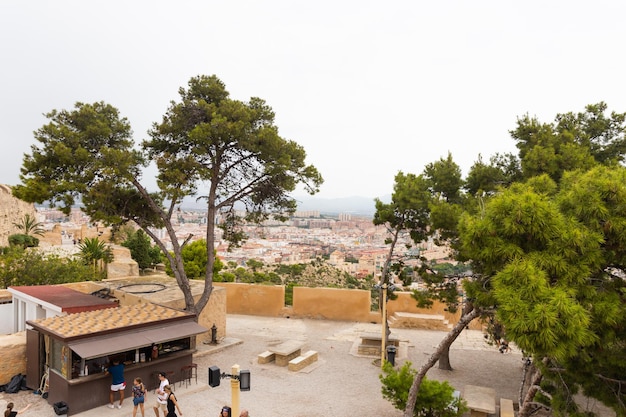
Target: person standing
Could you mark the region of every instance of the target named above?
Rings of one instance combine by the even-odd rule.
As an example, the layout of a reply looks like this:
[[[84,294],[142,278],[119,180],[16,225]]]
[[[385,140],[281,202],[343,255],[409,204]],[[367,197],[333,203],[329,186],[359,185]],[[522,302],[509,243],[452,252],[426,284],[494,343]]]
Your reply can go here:
[[[166,417],[177,417],[176,412],[175,414],[175,409],[177,409],[179,414],[182,416],[183,414],[178,403],[174,393],[173,393],[170,385],[167,385],[163,388],[167,395],[167,409],[168,413],[167,413]]]
[[[119,361],[119,359],[113,359],[113,365],[107,369],[107,373],[112,376],[112,382],[110,388],[110,397],[109,395],[110,402],[108,405],[109,408],[115,408],[114,401],[114,396],[115,392],[119,392],[120,399],[117,408],[121,409],[124,398],[124,391],[126,386],[124,378],[124,364]]]
[[[167,395],[164,388],[170,384],[166,376],[165,372],[160,371],[158,375],[160,382],[159,387],[155,390],[156,398],[156,402],[153,408],[155,412],[156,417],[159,417],[159,409],[163,410],[163,416],[166,417],[167,415]]]
[[[245,409],[243,410],[242,410],[239,417],[249,417],[249,414],[247,410]]]
[[[144,385],[142,382],[141,378],[137,377],[134,381],[132,389],[134,409],[133,410],[133,417],[137,416],[136,415],[138,406],[140,407],[142,417],[145,417],[144,405],[146,390]]]
[[[232,410],[231,407],[225,405],[220,412],[219,417],[231,417]]]

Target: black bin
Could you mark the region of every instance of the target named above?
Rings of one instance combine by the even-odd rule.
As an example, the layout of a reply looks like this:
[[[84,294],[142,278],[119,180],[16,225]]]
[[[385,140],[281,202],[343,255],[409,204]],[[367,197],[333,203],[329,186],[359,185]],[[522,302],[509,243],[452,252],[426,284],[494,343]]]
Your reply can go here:
[[[388,345],[386,349],[387,355],[387,361],[393,366],[395,366],[395,358],[397,350],[395,346],[391,345],[389,347]]]
[[[69,408],[67,403],[63,401],[61,401],[53,404],[53,406],[54,410],[57,415],[65,415],[69,412],[68,411]]]

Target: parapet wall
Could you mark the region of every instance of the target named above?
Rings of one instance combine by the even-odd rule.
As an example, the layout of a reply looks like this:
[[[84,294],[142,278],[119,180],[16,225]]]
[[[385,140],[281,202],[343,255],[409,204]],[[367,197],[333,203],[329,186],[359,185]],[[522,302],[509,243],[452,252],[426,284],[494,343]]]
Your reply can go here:
[[[236,314],[278,317],[289,316],[301,318],[309,318],[344,321],[370,322],[381,323],[380,311],[371,311],[371,296],[369,291],[352,289],[293,287],[293,307],[284,306],[284,287],[249,284],[216,282],[213,286],[226,288],[226,310],[228,314]],[[417,308],[416,300],[411,297],[411,292],[396,292],[397,299],[388,301],[387,306],[388,317],[397,312],[436,315],[441,315],[451,324],[457,323],[461,315],[460,311],[453,313],[447,312],[445,304],[435,301],[431,308]],[[477,320],[469,327],[473,329],[480,329],[481,325]]]

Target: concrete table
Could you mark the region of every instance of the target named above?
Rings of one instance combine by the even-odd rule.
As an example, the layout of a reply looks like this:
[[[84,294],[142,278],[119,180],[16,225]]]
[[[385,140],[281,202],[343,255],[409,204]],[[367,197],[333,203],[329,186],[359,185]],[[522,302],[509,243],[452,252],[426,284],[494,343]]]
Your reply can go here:
[[[275,356],[275,361],[276,365],[283,366],[288,366],[289,361],[297,357],[301,354],[301,350],[303,343],[299,341],[294,340],[290,340],[275,346],[269,347],[268,351],[272,352]]]
[[[471,385],[465,385],[463,397],[466,401],[467,405],[470,410],[470,417],[485,417],[490,414],[495,414],[496,410],[495,396],[496,394],[494,389],[486,387]]]

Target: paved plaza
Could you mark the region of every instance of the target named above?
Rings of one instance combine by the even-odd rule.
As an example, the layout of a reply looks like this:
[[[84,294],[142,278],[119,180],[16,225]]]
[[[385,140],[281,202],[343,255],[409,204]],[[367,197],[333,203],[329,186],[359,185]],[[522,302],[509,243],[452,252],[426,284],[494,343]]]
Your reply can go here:
[[[302,319],[230,315],[227,319],[227,337],[216,345],[200,345],[194,359],[198,366],[198,381],[186,387],[177,383],[175,389],[184,417],[217,416],[223,405],[231,405],[231,380],[223,379],[220,387],[208,387],[208,366],[218,366],[222,372],[229,373],[234,364],[251,371],[251,391],[240,392],[240,406],[249,410],[251,417],[384,416],[401,416],[402,412],[382,398],[379,377],[380,371],[376,358],[357,355],[357,347],[360,333],[380,332],[381,328],[378,324]],[[447,380],[461,392],[465,385],[480,385],[495,388],[497,398],[509,398],[516,402],[522,367],[521,354],[517,351],[504,355],[486,343],[481,332],[465,329],[451,348],[451,362],[455,370],[450,372],[433,368],[428,374],[429,378]],[[392,334],[401,340],[396,366],[410,360],[415,368],[425,362],[441,339],[445,336],[445,332],[408,329],[392,329]],[[269,347],[288,340],[297,340],[303,343],[303,351],[314,350],[320,355],[318,361],[296,373],[272,363],[258,364],[256,356]],[[2,394],[0,400],[14,401],[18,409],[29,403],[34,403],[24,416],[55,416],[53,409],[40,397],[27,391],[16,394]],[[132,416],[132,401],[129,391],[121,409],[109,409],[104,406],[74,415],[79,417]],[[146,417],[155,416],[152,407],[156,397],[150,392],[146,400]],[[133,379],[133,375],[126,373],[127,384]],[[71,408],[71,398],[66,401]]]

